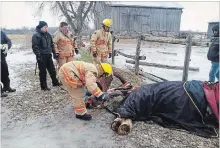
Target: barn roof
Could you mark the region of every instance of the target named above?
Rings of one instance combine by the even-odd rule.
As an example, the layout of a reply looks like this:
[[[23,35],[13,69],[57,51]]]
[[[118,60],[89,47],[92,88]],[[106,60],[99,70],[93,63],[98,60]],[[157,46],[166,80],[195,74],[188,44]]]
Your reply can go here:
[[[219,21],[212,21],[207,23],[211,24],[214,23],[219,23]]]
[[[142,1],[136,2],[132,1],[134,2],[126,1],[128,2],[124,1],[117,2],[113,1],[115,2],[111,2],[107,5],[113,6],[128,7],[146,7],[161,8],[168,8],[183,9],[183,7],[179,4],[176,2],[146,2]]]
[[[213,19],[209,20],[208,24],[209,23],[219,23],[220,22],[218,18]]]

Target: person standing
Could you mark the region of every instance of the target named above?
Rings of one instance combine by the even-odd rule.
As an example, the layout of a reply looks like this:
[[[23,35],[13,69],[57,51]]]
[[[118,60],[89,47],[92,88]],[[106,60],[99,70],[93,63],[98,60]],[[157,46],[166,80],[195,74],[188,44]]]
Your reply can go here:
[[[209,50],[207,56],[208,60],[212,61],[211,62],[211,68],[209,74],[209,81],[214,82],[216,77],[219,82],[219,25],[220,24],[216,25],[212,28],[213,32],[213,36],[211,40],[211,44],[209,48]]]
[[[104,19],[102,23],[102,28],[94,32],[91,37],[90,42],[90,54],[92,55],[93,59],[93,63],[95,63],[97,64],[101,62],[107,62],[107,57],[111,58],[112,54],[112,37],[110,32],[110,28],[112,24],[112,20],[110,19]]]
[[[53,87],[54,86],[59,86],[60,84],[58,81],[57,77],[56,79],[56,72],[55,67],[52,60],[52,56],[51,53],[53,53],[54,59],[56,55],[52,39],[51,35],[47,32],[48,28],[48,26],[46,22],[44,21],[39,21],[39,25],[37,26],[36,27],[36,32],[32,37],[32,47],[33,51],[36,56],[37,61],[39,70],[40,84],[42,90],[50,90],[47,85],[47,78],[46,80],[47,73],[47,69],[49,73],[52,80]]]
[[[90,54],[92,55],[94,64],[100,64],[98,63],[103,62],[108,63],[107,58],[111,58],[112,56],[112,31],[110,31],[110,27],[112,26],[112,20],[110,19],[104,19],[102,23],[102,28],[94,32],[91,37],[90,42]],[[130,86],[130,83],[127,82],[120,73],[121,72],[118,72],[116,68],[113,67],[113,72],[113,76],[103,79],[104,78],[98,78],[98,83],[102,83],[103,89],[107,91],[107,89],[110,85],[112,80],[113,80],[113,77],[114,76],[118,78],[124,86]]]
[[[56,59],[59,65],[59,68],[65,63],[69,62],[74,60],[74,49],[77,55],[78,54],[78,50],[79,49],[75,48],[75,42],[73,38],[71,36],[71,32],[70,32],[68,24],[65,22],[61,22],[58,30],[54,33],[53,38],[54,45],[56,53]]]
[[[6,60],[7,52],[11,47],[12,45],[11,41],[3,31],[1,31],[1,46],[0,44],[1,52],[1,81],[3,85],[2,87],[1,85],[1,97],[5,97],[8,95],[4,93],[7,92],[15,92],[16,90],[17,89],[12,89],[10,86],[10,81],[9,74],[8,65]]]

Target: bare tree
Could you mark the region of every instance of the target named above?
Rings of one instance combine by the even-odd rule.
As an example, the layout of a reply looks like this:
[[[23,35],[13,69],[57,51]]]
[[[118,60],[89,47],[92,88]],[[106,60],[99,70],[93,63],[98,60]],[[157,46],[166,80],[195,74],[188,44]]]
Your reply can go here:
[[[85,22],[88,22],[89,18],[89,13],[94,6],[96,2],[88,2],[84,1],[76,2],[67,2],[61,1],[63,2],[56,2],[56,3],[59,7],[62,13],[65,17],[67,21],[71,26],[74,31],[74,32],[76,35],[80,35],[84,26],[85,26]]]
[[[27,2],[30,3],[35,8],[35,12],[34,16],[37,17],[37,16],[41,16],[43,11],[45,10],[45,7],[49,7],[50,11],[53,15],[58,17],[60,18],[64,18],[71,27],[73,31],[75,36],[77,36],[79,43],[78,41],[78,45],[81,45],[82,33],[83,30],[89,28],[88,25],[90,21],[94,21],[94,15],[98,15],[98,13],[95,9],[96,4],[99,3],[102,5],[104,5],[107,3],[106,2],[86,1],[54,1],[52,2]]]
[[[53,2],[36,2],[32,3],[36,9],[36,15],[34,16],[41,15],[45,7],[48,6],[53,14],[55,14],[60,17],[65,17],[66,20],[71,27],[74,33],[74,35],[79,36],[79,38],[81,38],[82,30],[88,26],[89,20],[90,22],[92,18],[93,20],[93,16],[95,13],[95,5],[99,2],[91,1],[57,1]]]

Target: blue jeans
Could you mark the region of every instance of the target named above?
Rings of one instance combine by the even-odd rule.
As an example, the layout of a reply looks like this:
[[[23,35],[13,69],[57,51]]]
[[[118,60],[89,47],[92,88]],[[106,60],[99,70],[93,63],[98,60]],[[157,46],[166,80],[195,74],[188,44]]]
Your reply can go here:
[[[215,82],[215,76],[218,80],[219,82],[219,62],[211,62],[211,69],[209,73],[209,81],[214,82]]]

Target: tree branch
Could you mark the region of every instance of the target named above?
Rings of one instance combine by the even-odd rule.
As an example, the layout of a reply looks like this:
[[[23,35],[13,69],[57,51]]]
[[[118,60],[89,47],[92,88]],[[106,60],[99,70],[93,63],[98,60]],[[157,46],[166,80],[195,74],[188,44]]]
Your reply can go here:
[[[72,4],[69,0],[69,4],[70,6],[72,11],[69,12],[73,13],[74,17],[78,16],[77,15],[73,8]]]
[[[69,10],[66,11],[69,12],[74,15],[73,17],[75,17],[75,14],[71,11]]]
[[[95,2],[90,2],[90,3],[85,13],[84,12],[83,21],[84,21],[92,7],[94,3]]]
[[[63,1],[61,6],[60,2],[56,2],[58,5],[60,9],[66,18],[69,23],[70,23],[71,27],[75,30],[76,28],[74,24],[75,23],[73,23],[71,18],[67,12],[68,11],[64,11],[67,9],[64,2]]]

